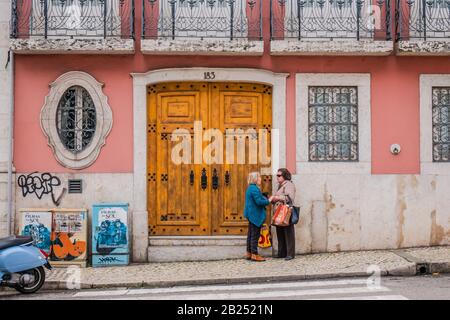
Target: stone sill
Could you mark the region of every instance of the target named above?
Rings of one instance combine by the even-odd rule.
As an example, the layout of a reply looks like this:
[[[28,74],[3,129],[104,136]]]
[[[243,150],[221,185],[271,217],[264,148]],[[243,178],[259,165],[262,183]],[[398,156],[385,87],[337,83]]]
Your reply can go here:
[[[339,56],[384,56],[389,55],[393,52],[394,46],[392,41],[376,40],[358,40],[350,39],[348,40],[275,40],[271,41],[271,55],[283,56],[290,55],[302,55]]]
[[[11,49],[18,54],[134,54],[134,40],[132,39],[111,38],[103,39],[56,39],[33,38],[29,39],[11,39],[10,41]]]
[[[425,41],[421,40],[413,40],[411,41],[399,41],[396,46],[396,54],[400,56],[450,56],[450,40],[429,40]]]
[[[197,55],[201,54],[206,55],[238,55],[259,56],[263,55],[264,49],[264,41],[255,41],[244,39],[229,40],[227,39],[209,39],[205,40],[195,39],[141,39],[141,50],[143,54],[156,55]]]

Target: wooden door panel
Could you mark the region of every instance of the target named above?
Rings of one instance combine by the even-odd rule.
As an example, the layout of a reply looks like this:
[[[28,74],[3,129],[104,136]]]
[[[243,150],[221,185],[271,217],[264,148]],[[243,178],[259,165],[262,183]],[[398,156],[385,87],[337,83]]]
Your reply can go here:
[[[224,132],[234,129],[234,148],[229,157],[224,157],[229,160],[222,167],[222,173],[224,177],[227,170],[230,175],[228,185],[224,184],[220,190],[220,194],[213,199],[213,203],[218,202],[215,208],[216,215],[212,221],[213,225],[213,234],[225,234],[242,235],[246,234],[248,222],[243,217],[248,174],[253,171],[259,171],[260,167],[258,160],[258,131],[266,127],[266,122],[272,118],[263,113],[271,112],[271,104],[266,103],[271,100],[271,90],[269,86],[249,84],[233,84],[225,83],[214,85],[212,92],[212,100],[214,105],[219,106],[213,125],[219,128]],[[263,180],[263,190],[270,193],[271,189],[269,182]],[[249,154],[250,148],[255,148],[256,157],[250,158]],[[224,154],[230,151],[225,141],[224,146]],[[239,143],[243,145],[242,149],[237,148]]]
[[[165,83],[149,86],[148,91],[148,194],[149,226],[151,235],[246,235],[248,222],[243,218],[248,173],[262,168],[255,158],[255,163],[249,164],[249,152],[251,144],[257,137],[258,129],[271,129],[271,87],[262,85],[235,83]],[[234,148],[231,154],[233,159],[227,162],[227,142],[225,137],[223,154],[225,163],[195,164],[192,151],[190,164],[175,164],[171,158],[172,148],[180,142],[171,140],[174,129],[185,129],[191,135],[193,152],[194,121],[202,121],[202,131],[215,127],[223,132],[234,129],[255,130],[250,135],[246,132],[235,132]],[[271,193],[271,176],[264,176],[262,190]],[[245,147],[242,153],[237,149],[238,141],[242,142]],[[202,188],[202,174],[207,178],[207,186]],[[211,142],[203,140],[202,150]],[[270,153],[270,141],[268,147]]]
[[[170,83],[151,86],[149,112],[156,123],[152,139],[149,138],[149,144],[153,142],[156,145],[149,154],[148,162],[156,165],[149,165],[149,175],[152,169],[156,174],[156,181],[149,183],[149,204],[150,230],[152,235],[209,235],[209,199],[208,190],[203,190],[200,184],[201,166],[194,163],[193,153],[190,154],[191,163],[176,164],[172,159],[172,151],[174,146],[178,144],[178,140],[172,141],[172,134],[175,129],[184,129],[193,141],[194,121],[207,117],[208,112],[207,108],[208,102],[207,88],[200,85],[193,85]]]

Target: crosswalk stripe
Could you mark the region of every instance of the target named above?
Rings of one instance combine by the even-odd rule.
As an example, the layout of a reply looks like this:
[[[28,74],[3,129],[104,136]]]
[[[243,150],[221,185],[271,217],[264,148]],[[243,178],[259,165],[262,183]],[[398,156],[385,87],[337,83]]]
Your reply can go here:
[[[112,290],[108,291],[89,291],[79,292],[74,294],[73,297],[88,297],[107,296],[121,296],[126,295],[129,290]]]
[[[401,295],[378,295],[372,296],[368,295],[370,296],[357,296],[349,297],[329,298],[325,298],[307,299],[310,300],[408,300],[407,298]]]
[[[128,295],[162,294],[167,293],[199,292],[214,291],[229,291],[248,290],[279,289],[284,289],[308,287],[337,286],[367,284],[367,279],[353,279],[351,280],[318,281],[291,282],[275,283],[254,284],[232,285],[202,286],[179,287],[147,289],[137,289],[129,290]]]
[[[276,298],[282,298],[321,295],[355,294],[362,293],[387,292],[391,289],[384,287],[375,288],[359,287],[352,287],[350,288],[338,288],[320,289],[298,290],[273,291],[271,292],[243,292],[215,293],[193,294],[185,294],[159,295],[144,297],[144,299],[153,300],[215,300],[238,299],[253,299]]]

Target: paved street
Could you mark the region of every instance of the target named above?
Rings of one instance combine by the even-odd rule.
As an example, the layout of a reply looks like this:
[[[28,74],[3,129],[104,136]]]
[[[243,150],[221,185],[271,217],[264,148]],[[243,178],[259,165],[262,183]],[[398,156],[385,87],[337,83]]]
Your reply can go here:
[[[379,283],[374,282],[367,278],[350,278],[326,280],[278,282],[265,283],[222,285],[192,286],[184,286],[165,288],[134,289],[118,288],[105,290],[53,291],[43,291],[35,295],[27,296],[18,294],[13,291],[0,292],[0,299],[30,299],[51,300],[55,299],[74,300],[102,300],[106,299],[125,300],[208,300],[246,299],[255,300],[262,299],[271,300],[282,299],[295,300],[299,299],[340,300],[396,300],[419,299],[437,299],[450,300],[450,275],[436,275],[434,276],[399,277],[383,277]]]

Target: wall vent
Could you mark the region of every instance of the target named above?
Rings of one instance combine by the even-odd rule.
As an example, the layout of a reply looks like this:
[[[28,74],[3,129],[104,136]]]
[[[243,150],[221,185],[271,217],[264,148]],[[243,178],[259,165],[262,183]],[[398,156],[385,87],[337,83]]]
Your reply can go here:
[[[78,193],[78,194],[82,193],[82,180],[80,179],[69,179],[68,184],[68,192],[69,194]]]

